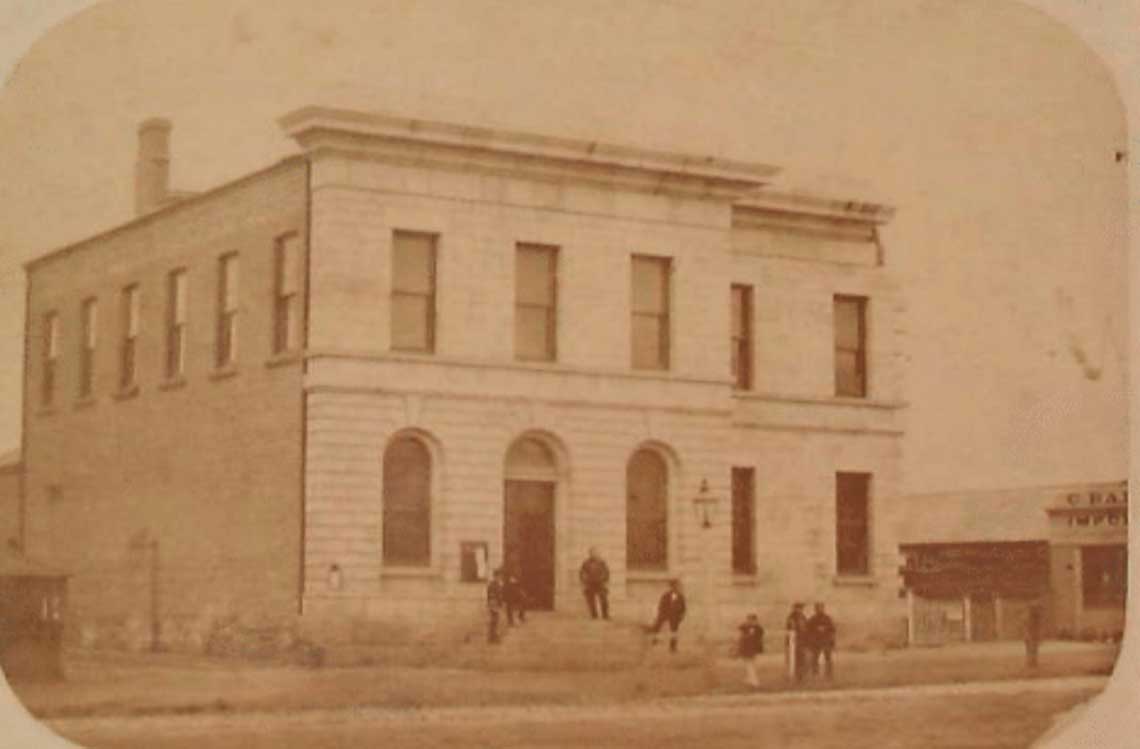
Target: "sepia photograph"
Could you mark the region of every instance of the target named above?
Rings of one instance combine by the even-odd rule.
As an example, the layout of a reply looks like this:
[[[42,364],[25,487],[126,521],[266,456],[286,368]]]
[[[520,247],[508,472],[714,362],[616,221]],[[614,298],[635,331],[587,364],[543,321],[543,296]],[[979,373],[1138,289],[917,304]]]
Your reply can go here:
[[[1128,234],[1139,143],[1128,127],[1140,104],[1140,3],[1063,0],[110,0],[0,0],[0,730],[14,746],[107,749],[417,747],[759,747],[977,749],[1140,746],[1135,700],[1140,676],[1129,608],[1130,360],[1138,265]]]

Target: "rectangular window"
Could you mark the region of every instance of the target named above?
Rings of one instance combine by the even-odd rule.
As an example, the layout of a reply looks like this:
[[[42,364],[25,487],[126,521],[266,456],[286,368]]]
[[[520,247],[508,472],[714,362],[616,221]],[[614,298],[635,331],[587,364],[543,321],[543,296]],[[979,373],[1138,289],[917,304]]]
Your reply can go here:
[[[44,406],[48,406],[53,403],[55,395],[55,385],[59,354],[59,329],[58,314],[53,311],[44,315],[43,324],[41,391],[41,401]]]
[[[841,575],[866,575],[870,573],[870,539],[869,490],[871,475],[866,473],[841,473],[836,473],[836,534],[837,572]]]
[[[835,340],[835,392],[836,396],[857,397],[867,397],[866,338],[866,313],[867,301],[866,297],[835,295],[833,301],[834,330]]]
[[[750,575],[756,573],[754,538],[755,509],[754,504],[754,469],[733,467],[732,472],[732,563],[734,573]]]
[[[436,235],[398,231],[393,234],[391,312],[391,346],[393,350],[431,353],[434,349],[435,341],[436,249]]]
[[[238,339],[239,285],[238,254],[228,254],[221,257],[219,261],[218,310],[215,363],[219,368],[236,362]]]
[[[556,357],[557,292],[557,247],[519,244],[516,251],[515,351],[517,359],[527,361],[554,361]]]
[[[295,233],[278,238],[275,248],[274,317],[274,336],[273,347],[274,353],[282,353],[294,350],[299,346],[300,316],[300,298],[298,237]]]
[[[139,299],[139,288],[135,283],[122,289],[121,304],[121,317],[122,331],[120,355],[120,388],[124,390],[134,386],[136,377],[136,351],[140,320]]]
[[[732,318],[731,349],[731,364],[735,388],[741,390],[749,390],[753,387],[752,372],[753,357],[752,346],[752,298],[753,290],[751,286],[733,285],[731,289],[731,314]]]
[[[632,292],[631,349],[632,367],[636,369],[668,370],[670,362],[670,338],[669,334],[670,300],[669,280],[671,267],[671,259],[635,255],[632,259]]]
[[[93,389],[95,352],[97,340],[97,302],[93,297],[82,301],[80,326],[81,330],[79,365],[78,393],[80,398],[91,397]]]
[[[177,268],[168,275],[167,284],[166,323],[166,352],[165,375],[167,379],[175,379],[184,375],[185,359],[187,305],[187,287],[186,270]]]
[[[1085,608],[1124,608],[1127,595],[1126,577],[1127,561],[1127,547],[1123,545],[1112,545],[1108,546],[1086,546],[1081,548],[1082,590],[1083,604]]]

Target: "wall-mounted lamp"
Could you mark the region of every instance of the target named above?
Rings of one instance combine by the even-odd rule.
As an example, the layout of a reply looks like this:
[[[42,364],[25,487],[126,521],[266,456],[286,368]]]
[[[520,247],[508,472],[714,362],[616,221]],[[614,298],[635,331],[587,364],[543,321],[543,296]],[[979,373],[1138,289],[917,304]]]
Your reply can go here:
[[[707,479],[702,479],[699,492],[693,499],[693,506],[699,520],[703,528],[711,528],[717,502],[717,499],[709,490]]]

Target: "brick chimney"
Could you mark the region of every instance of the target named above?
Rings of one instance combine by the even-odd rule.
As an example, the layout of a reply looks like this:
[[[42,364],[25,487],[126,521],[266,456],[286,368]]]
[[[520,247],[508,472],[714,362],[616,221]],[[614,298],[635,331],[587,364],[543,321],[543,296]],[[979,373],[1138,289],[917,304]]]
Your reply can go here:
[[[140,216],[157,209],[170,197],[170,156],[169,147],[172,125],[169,120],[162,118],[150,118],[139,124],[138,131],[138,152],[135,170],[135,214]]]

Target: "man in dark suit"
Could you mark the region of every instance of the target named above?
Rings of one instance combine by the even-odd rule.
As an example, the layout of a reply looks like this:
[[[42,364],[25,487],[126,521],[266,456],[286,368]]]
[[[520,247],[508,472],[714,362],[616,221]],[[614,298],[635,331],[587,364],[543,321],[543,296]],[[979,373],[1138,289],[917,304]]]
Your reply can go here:
[[[797,681],[802,680],[806,672],[807,651],[806,647],[806,627],[807,619],[803,611],[804,603],[796,602],[786,620],[786,640],[785,651],[789,666],[789,674]]]
[[[597,620],[600,606],[601,615],[603,619],[609,619],[608,596],[608,583],[610,575],[607,564],[601,557],[596,547],[591,547],[587,558],[580,567],[579,576],[591,617]]]
[[[824,676],[829,680],[832,676],[832,655],[835,645],[835,626],[833,620],[824,612],[824,604],[816,603],[814,607],[814,614],[806,621],[806,632],[807,646],[810,651],[811,669],[813,676],[818,675],[820,654],[824,660]]]
[[[686,601],[681,589],[680,580],[673,578],[669,584],[669,589],[665,591],[659,599],[656,619],[650,630],[654,636],[653,643],[657,643],[657,635],[662,627],[668,622],[670,630],[670,652],[677,653],[678,635],[678,630],[686,611]]]

